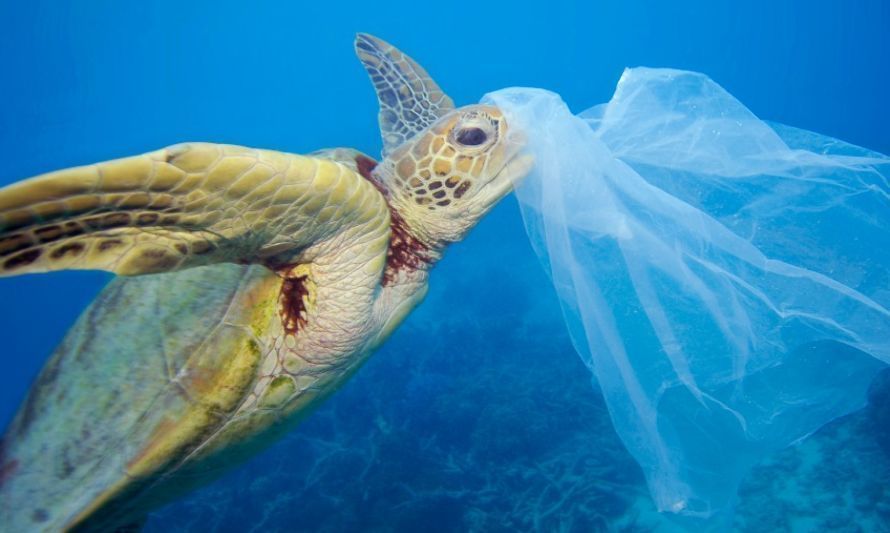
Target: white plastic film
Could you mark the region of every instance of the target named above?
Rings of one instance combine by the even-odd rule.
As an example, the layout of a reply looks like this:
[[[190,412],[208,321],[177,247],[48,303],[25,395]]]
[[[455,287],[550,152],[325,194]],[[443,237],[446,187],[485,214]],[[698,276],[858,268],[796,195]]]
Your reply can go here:
[[[638,68],[625,71],[610,102],[574,116],[556,94],[537,89],[510,88],[487,95],[484,101],[501,107],[513,127],[525,130],[536,168],[516,189],[530,238],[560,297],[575,346],[601,387],[618,434],[642,467],[658,509],[701,518],[730,508],[741,478],[765,455],[808,435],[830,420],[863,406],[869,381],[890,358],[890,158],[809,132],[763,122],[705,75],[673,70]]]

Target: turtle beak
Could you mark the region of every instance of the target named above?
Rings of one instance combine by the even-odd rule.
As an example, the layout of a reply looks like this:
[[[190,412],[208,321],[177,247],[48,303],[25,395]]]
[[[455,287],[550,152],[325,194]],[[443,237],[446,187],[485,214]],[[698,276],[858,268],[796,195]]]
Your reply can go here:
[[[504,188],[503,195],[509,193],[513,188],[517,184],[530,172],[534,164],[534,157],[530,154],[523,150],[527,143],[527,137],[523,132],[514,130],[509,132],[505,141],[504,151],[505,153],[503,166],[491,181],[490,185],[499,188]]]
[[[500,182],[508,182],[512,185],[517,183],[523,179],[529,172],[533,166],[534,158],[529,154],[524,152],[528,139],[526,135],[520,130],[511,129],[507,135],[505,142],[505,163],[502,169],[498,173],[494,179]]]
[[[494,204],[513,190],[514,186],[520,182],[532,170],[534,163],[534,158],[531,154],[517,153],[512,156],[486,187],[493,188],[493,193],[486,198],[485,209],[489,208]]]
[[[509,182],[512,187],[520,183],[530,172],[534,165],[534,157],[530,154],[518,154],[511,159],[498,174],[497,179]]]

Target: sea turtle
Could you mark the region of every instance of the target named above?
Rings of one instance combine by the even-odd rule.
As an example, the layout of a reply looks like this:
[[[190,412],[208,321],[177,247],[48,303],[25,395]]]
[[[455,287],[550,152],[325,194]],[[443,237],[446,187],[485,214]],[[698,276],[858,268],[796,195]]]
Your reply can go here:
[[[77,321],[39,375],[0,445],[0,529],[12,531],[51,530],[109,530],[138,528],[153,509],[214,478],[284,434],[351,375],[425,296],[430,270],[448,244],[460,240],[530,167],[530,156],[521,154],[522,140],[495,106],[473,105],[458,109],[419,65],[398,50],[373,36],[358,34],[354,46],[377,91],[384,153],[381,163],[353,149],[333,149],[302,155],[206,143],[181,144],[138,156],[46,174],[0,189],[0,276],[65,269],[102,269],[118,274]]]

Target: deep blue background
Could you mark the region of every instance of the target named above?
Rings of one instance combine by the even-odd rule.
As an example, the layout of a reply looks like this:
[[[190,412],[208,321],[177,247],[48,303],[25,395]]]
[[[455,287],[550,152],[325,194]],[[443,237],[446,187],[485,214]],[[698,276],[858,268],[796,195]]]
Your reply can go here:
[[[812,130],[890,154],[890,3],[882,0],[841,1],[731,1],[447,2],[181,2],[3,0],[0,4],[0,185],[57,168],[128,155],[183,141],[214,141],[301,152],[328,146],[353,146],[372,154],[379,152],[375,97],[351,49],[355,31],[371,32],[397,45],[422,63],[459,105],[477,101],[485,92],[511,85],[539,86],[559,92],[576,111],[608,99],[623,68],[642,64],[704,71],[761,117]],[[97,273],[62,273],[0,280],[0,428],[6,424],[49,352],[107,277]],[[546,287],[536,286],[517,299],[516,288],[493,282],[482,287],[459,282],[469,268],[483,284],[491,275],[534,269],[513,199],[508,199],[438,267],[431,297],[407,325],[414,336],[447,305],[488,301],[473,312],[498,313],[497,301],[511,307],[550,297]],[[411,343],[404,334],[393,341]]]

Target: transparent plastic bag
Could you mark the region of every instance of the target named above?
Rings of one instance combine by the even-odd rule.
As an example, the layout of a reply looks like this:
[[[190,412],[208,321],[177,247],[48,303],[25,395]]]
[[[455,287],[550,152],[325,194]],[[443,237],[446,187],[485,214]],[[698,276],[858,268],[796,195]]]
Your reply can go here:
[[[528,234],[559,295],[576,349],[593,373],[605,397],[618,434],[643,469],[658,509],[703,518],[731,507],[738,485],[751,466],[768,454],[808,435],[830,420],[864,406],[868,383],[890,358],[890,158],[810,132],[763,122],[705,75],[675,70],[638,68],[625,71],[610,102],[574,116],[556,94],[537,89],[506,88],[483,99],[503,109],[512,125],[524,129],[537,162],[533,171],[516,189]]]

